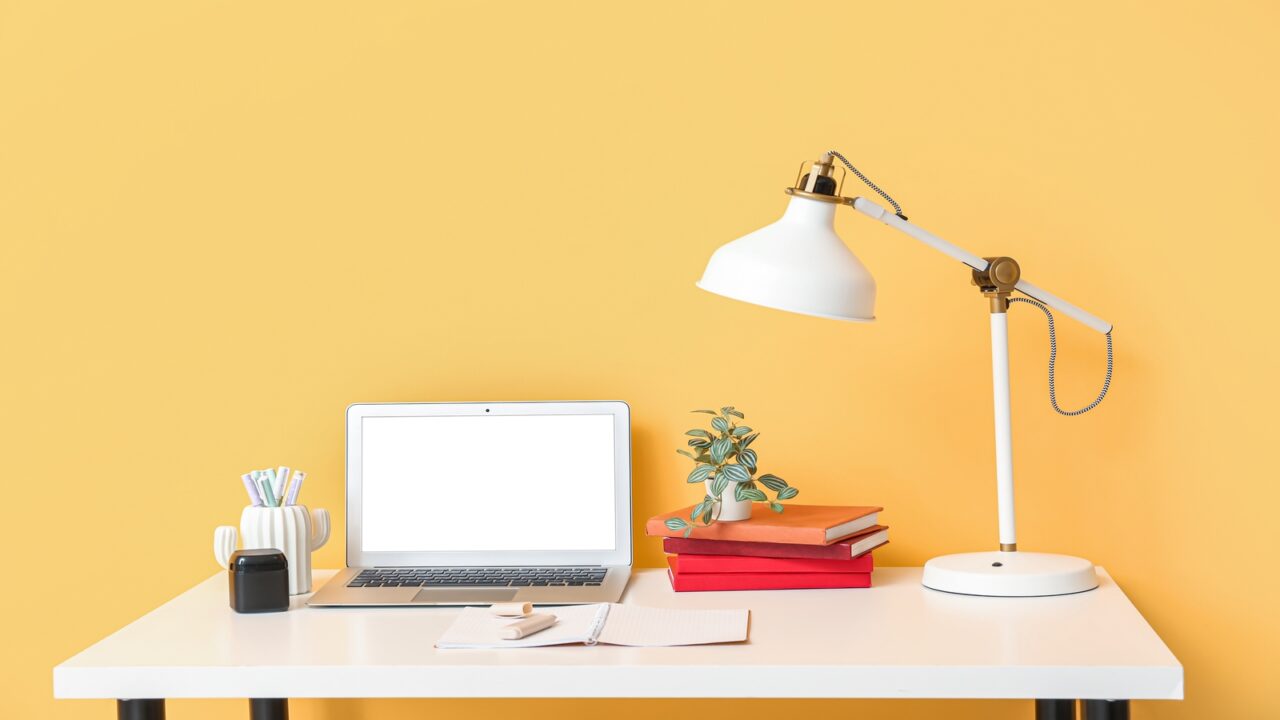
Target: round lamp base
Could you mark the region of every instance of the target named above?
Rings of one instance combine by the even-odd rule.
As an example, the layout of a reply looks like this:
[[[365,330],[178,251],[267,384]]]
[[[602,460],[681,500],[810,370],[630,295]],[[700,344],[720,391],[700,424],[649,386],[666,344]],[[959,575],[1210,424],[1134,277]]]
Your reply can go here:
[[[1083,592],[1097,588],[1099,583],[1093,564],[1087,560],[1070,556],[1040,553],[993,551],[947,555],[931,559],[924,566],[922,585],[932,589],[952,593],[982,596],[1011,597],[1053,596]]]

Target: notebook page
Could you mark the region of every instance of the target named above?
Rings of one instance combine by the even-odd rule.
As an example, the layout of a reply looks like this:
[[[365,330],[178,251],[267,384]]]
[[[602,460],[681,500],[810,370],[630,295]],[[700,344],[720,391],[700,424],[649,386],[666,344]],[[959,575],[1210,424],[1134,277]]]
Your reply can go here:
[[[645,647],[657,647],[737,642],[744,641],[748,638],[749,609],[706,610],[651,608],[613,603],[610,608],[606,623],[598,638],[599,643],[606,644]]]
[[[547,607],[536,607],[535,612],[539,614],[552,614],[557,616],[557,623],[551,627],[519,640],[502,639],[499,634],[504,627],[520,619],[495,617],[487,607],[466,607],[436,643],[436,647],[442,649],[483,649],[540,647],[554,645],[586,643],[591,640],[592,628],[598,615],[608,612],[609,608],[604,604],[584,605]]]

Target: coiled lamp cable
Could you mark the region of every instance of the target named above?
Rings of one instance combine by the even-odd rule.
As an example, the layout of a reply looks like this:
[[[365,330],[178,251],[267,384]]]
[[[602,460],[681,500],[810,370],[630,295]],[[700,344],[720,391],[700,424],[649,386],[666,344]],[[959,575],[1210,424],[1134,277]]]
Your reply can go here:
[[[1106,371],[1102,387],[1097,397],[1087,405],[1077,410],[1064,410],[1057,402],[1055,380],[1057,348],[1054,316],[1049,308],[1041,302],[1032,299],[1010,297],[1007,302],[1029,304],[1041,310],[1047,318],[1050,344],[1050,353],[1048,365],[1048,385],[1050,402],[1054,411],[1061,415],[1070,417],[1082,415],[1097,407],[1101,403],[1108,393],[1113,373],[1113,347],[1111,331],[1106,333]],[[900,205],[886,192],[859,170],[840,152],[828,149],[827,154],[838,160],[852,173],[882,198],[889,203],[898,217],[907,220]]]
[[[1038,308],[1045,314],[1048,324],[1050,351],[1048,366],[1048,385],[1050,402],[1054,410],[1062,416],[1079,416],[1097,407],[1107,395],[1113,374],[1113,348],[1111,331],[1106,333],[1106,373],[1100,393],[1093,401],[1081,409],[1068,411],[1060,407],[1056,398],[1055,379],[1055,371],[1057,348],[1054,316],[1047,306],[1035,300],[1019,297],[1009,298],[1008,303],[1025,303]]]

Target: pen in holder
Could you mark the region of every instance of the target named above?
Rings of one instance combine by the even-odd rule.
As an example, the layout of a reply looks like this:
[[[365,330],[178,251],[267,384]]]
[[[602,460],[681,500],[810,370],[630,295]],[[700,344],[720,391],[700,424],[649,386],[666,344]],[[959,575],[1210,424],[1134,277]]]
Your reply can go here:
[[[247,506],[242,512],[239,534],[245,549],[277,549],[284,553],[288,561],[289,593],[295,595],[310,592],[312,583],[311,572],[311,552],[320,548],[328,541],[330,530],[328,510],[318,508],[309,512],[304,505],[288,505],[281,507]],[[221,567],[227,568],[237,544],[237,529],[232,526],[220,526],[214,530],[214,555]]]

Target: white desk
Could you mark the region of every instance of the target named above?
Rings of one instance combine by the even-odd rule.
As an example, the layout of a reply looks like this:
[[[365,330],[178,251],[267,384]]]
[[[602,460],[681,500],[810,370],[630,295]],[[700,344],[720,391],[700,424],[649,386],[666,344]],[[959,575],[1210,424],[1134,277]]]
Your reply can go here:
[[[229,610],[225,573],[218,574],[54,668],[54,697],[142,699],[120,703],[122,718],[163,718],[163,698],[548,697],[956,698],[1037,698],[1040,718],[1074,717],[1074,703],[1055,699],[1120,700],[1090,704],[1091,717],[1127,717],[1129,699],[1182,699],[1184,671],[1177,660],[1105,571],[1099,589],[1066,597],[1002,599],[949,595],[920,587],[920,568],[878,568],[872,589],[702,593],[673,593],[663,570],[639,570],[622,601],[649,606],[704,608],[747,607],[753,611],[749,643],[679,648],[569,647],[497,651],[436,650],[432,645],[457,612],[449,608],[308,609],[298,597],[288,613],[240,615]],[[254,717],[284,717],[288,708],[283,699],[254,702]],[[740,683],[745,668],[766,669],[767,683]],[[316,571],[316,586],[329,579],[333,571]]]

